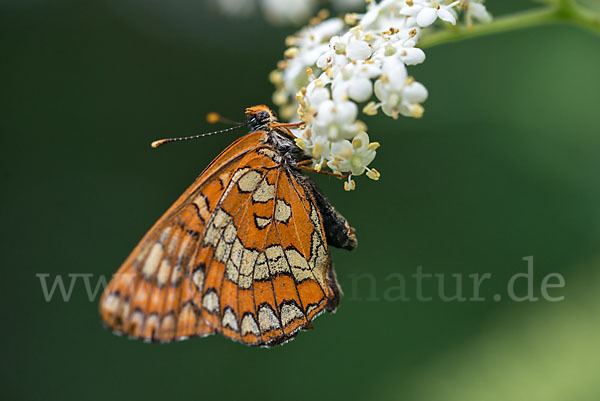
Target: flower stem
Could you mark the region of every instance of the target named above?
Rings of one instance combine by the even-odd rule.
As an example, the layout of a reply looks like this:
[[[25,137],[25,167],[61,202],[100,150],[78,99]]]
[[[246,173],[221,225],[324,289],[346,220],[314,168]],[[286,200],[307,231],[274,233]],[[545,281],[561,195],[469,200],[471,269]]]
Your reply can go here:
[[[600,34],[600,15],[579,5],[573,0],[557,0],[551,1],[547,0],[543,2],[554,4],[550,6],[517,13],[497,18],[493,22],[470,27],[466,26],[450,27],[444,30],[426,35],[419,41],[419,47],[431,47],[442,44],[456,41],[526,28],[556,23],[570,23]]]

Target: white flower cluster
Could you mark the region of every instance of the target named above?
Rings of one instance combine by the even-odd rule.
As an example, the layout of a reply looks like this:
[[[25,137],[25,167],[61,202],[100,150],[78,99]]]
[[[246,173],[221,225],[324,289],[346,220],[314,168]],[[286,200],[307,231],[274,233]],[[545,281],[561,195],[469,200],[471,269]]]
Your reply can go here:
[[[280,62],[270,78],[276,88],[272,101],[280,107],[280,116],[291,121],[295,114],[306,126],[296,132],[298,145],[313,159],[313,169],[319,171],[326,166],[336,175],[347,175],[345,190],[352,190],[356,186],[351,176],[364,174],[375,181],[381,176],[376,169],[368,167],[375,157],[379,143],[369,141],[365,124],[358,120],[359,104],[365,103],[361,110],[367,115],[376,115],[380,109],[386,115],[396,119],[400,116],[420,118],[424,111],[422,104],[428,97],[427,89],[408,74],[407,66],[419,64],[425,60],[425,53],[417,47],[419,39],[431,30],[430,26],[440,20],[455,26],[460,13],[467,24],[472,24],[474,20],[486,22],[492,19],[480,0],[447,2],[424,0],[382,0],[378,2],[369,0],[365,14],[347,14],[344,18],[320,19],[286,40],[285,60]]]

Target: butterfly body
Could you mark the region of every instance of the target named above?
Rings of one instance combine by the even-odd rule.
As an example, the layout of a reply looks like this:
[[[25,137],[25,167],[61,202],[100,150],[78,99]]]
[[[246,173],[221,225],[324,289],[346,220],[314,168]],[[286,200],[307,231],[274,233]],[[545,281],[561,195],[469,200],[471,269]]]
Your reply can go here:
[[[100,313],[104,322],[111,330],[137,338],[163,342],[218,333],[249,345],[275,345],[293,338],[301,328],[308,327],[313,319],[324,310],[335,311],[340,295],[327,245],[350,249],[356,246],[354,231],[322,194],[313,181],[302,173],[299,166],[307,158],[283,124],[277,123],[274,114],[263,105],[246,109],[251,132],[235,141],[216,158],[146,234],[107,286],[100,303]]]

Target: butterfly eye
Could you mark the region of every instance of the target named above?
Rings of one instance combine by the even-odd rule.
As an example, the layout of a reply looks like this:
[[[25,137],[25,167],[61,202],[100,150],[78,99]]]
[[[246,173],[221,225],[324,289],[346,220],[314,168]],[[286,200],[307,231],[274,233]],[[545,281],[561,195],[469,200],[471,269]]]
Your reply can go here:
[[[252,116],[249,120],[249,124],[255,129],[267,125],[272,122],[271,114],[269,112],[265,111],[260,111]]]
[[[270,120],[271,117],[269,113],[265,111],[262,111],[258,113],[256,117],[258,123],[262,125],[263,124],[267,124]]]

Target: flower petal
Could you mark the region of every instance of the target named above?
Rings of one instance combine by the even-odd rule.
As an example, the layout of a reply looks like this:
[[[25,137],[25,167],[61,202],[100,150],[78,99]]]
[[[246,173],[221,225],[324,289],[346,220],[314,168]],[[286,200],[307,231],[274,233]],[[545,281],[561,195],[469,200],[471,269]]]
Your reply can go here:
[[[407,65],[414,65],[422,63],[425,59],[425,53],[419,48],[404,48],[400,53],[399,57],[402,62]]]
[[[348,58],[352,60],[365,60],[369,58],[372,53],[372,49],[368,43],[362,40],[352,40],[348,46],[346,50]]]
[[[358,107],[355,102],[348,101],[344,101],[336,104],[337,116],[337,121],[341,123],[352,123],[355,121],[358,114]]]
[[[427,88],[426,90],[425,86],[418,82],[414,82],[410,85],[406,86],[403,92],[403,98],[411,103],[422,103],[427,99],[428,95]]]
[[[425,7],[417,14],[416,19],[418,25],[422,27],[426,27],[429,26],[434,23],[437,18],[438,14],[438,11],[434,9],[429,7]]]
[[[440,8],[437,13],[438,17],[442,20],[451,23],[452,25],[456,25],[456,19],[452,12],[450,11],[446,8]]]
[[[364,102],[371,98],[373,91],[373,86],[371,80],[364,78],[359,78],[351,80],[348,90],[348,96],[353,100],[357,102]]]

